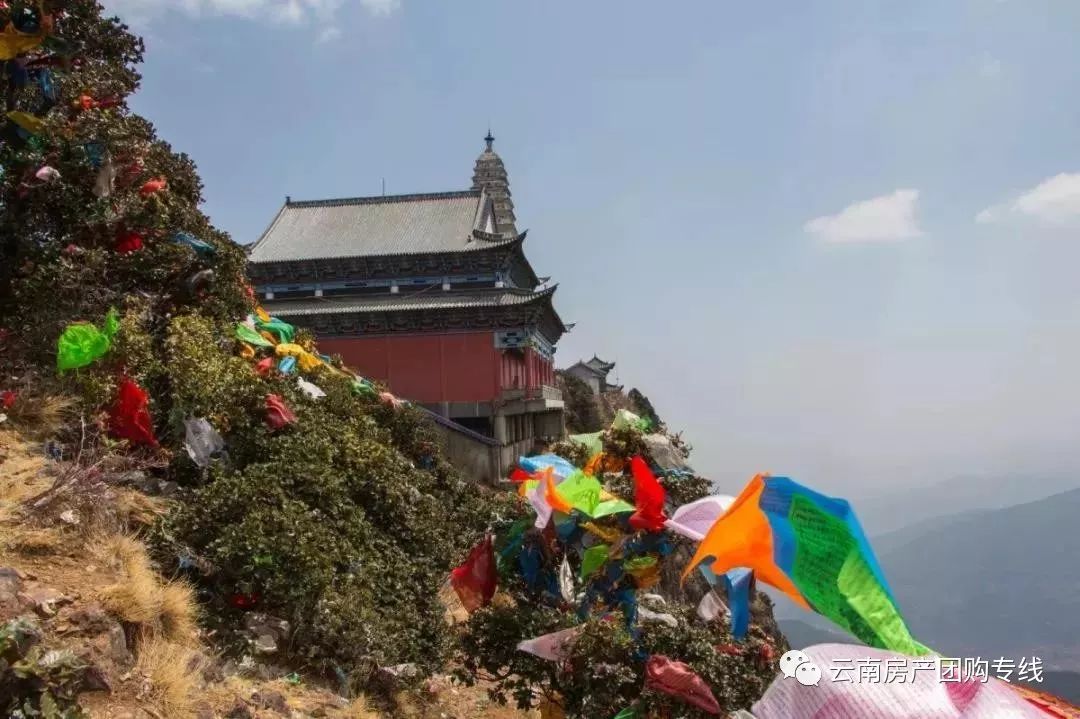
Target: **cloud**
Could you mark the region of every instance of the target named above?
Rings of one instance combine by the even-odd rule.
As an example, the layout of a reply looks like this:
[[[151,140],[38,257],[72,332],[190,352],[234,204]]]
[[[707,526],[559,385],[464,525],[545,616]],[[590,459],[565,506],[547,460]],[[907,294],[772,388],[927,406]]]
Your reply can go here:
[[[899,189],[892,193],[851,204],[835,215],[819,217],[808,222],[803,226],[806,232],[828,243],[853,243],[894,241],[920,237],[922,233],[918,226],[916,212],[919,191],[912,189]]]
[[[298,25],[316,21],[327,23],[335,20],[339,10],[348,5],[359,6],[374,16],[389,16],[401,9],[402,0],[102,0],[107,11],[137,25],[146,25],[165,16],[170,12],[178,12],[192,17],[219,16],[238,17],[253,20]]]
[[[400,10],[401,6],[401,0],[359,0],[361,5],[373,15],[380,16],[388,16]]]
[[[336,26],[328,26],[320,32],[316,39],[316,43],[321,44],[327,44],[335,41],[343,35],[342,30]]]
[[[990,224],[1003,221],[1010,218],[1033,219],[1040,222],[1053,225],[1067,224],[1080,218],[1080,173],[1061,173],[1043,181],[1033,188],[1021,193],[1013,200],[986,208],[976,215],[975,222],[982,224]]]
[[[982,56],[979,65],[979,72],[985,78],[991,79],[1000,76],[1002,69],[1002,62],[988,53]]]

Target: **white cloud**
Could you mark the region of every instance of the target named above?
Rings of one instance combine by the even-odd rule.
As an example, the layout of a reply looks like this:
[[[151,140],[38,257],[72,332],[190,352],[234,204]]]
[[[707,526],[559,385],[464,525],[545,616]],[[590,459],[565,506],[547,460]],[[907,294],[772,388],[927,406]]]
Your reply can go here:
[[[192,17],[213,16],[227,16],[297,25],[315,21],[326,23],[334,22],[340,9],[348,5],[360,6],[372,16],[388,16],[400,10],[403,0],[102,0],[107,12],[116,14],[126,21],[143,26],[163,17],[170,12],[179,12]]]
[[[333,42],[340,38],[343,34],[341,29],[336,26],[328,26],[320,32],[316,40],[317,44],[325,44]]]
[[[1013,200],[986,208],[976,215],[975,222],[982,224],[1000,222],[1010,218],[1020,218],[1033,219],[1050,225],[1062,225],[1080,219],[1080,173],[1061,173],[1043,181],[1033,188],[1021,193]]]
[[[981,58],[979,66],[979,71],[982,76],[989,79],[996,78],[1001,74],[1002,68],[1002,62],[988,53],[986,53]]]
[[[893,193],[854,203],[834,215],[821,217],[811,220],[804,225],[805,231],[828,243],[850,243],[896,241],[918,237],[923,234],[917,224],[916,211],[919,191],[912,189],[899,189]]]
[[[401,7],[401,0],[359,0],[361,5],[372,14],[378,16],[385,16],[390,15],[398,11]]]

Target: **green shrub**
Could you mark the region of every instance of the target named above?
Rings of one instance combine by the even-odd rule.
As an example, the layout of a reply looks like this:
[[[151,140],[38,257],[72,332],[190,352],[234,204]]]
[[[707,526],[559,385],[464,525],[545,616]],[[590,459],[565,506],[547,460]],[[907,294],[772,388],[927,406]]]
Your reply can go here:
[[[723,710],[729,712],[748,707],[760,697],[775,674],[775,658],[788,648],[776,625],[768,598],[758,594],[753,603],[750,635],[741,642],[734,642],[726,619],[704,624],[696,614],[697,604],[709,587],[696,572],[684,583],[680,574],[693,554],[694,543],[671,535],[672,553],[660,559],[659,583],[649,590],[665,597],[668,603],[652,610],[672,613],[678,620],[678,627],[646,622],[638,624],[639,637],[632,637],[619,610],[608,621],[594,615],[581,624],[581,632],[562,663],[549,662],[517,650],[518,642],[580,624],[573,605],[554,607],[551,601],[528,590],[513,561],[501,564],[500,595],[493,604],[474,613],[462,632],[459,680],[470,684],[482,679],[492,681],[492,698],[501,703],[514,703],[521,708],[535,707],[547,699],[559,703],[569,719],[612,717],[631,704],[640,707],[639,716],[661,716],[673,719],[702,719],[708,715],[667,696],[644,689],[645,660],[654,653],[689,664],[712,689]],[[603,473],[605,489],[631,502],[634,498],[634,481],[628,463],[635,455],[650,456],[639,428],[605,431],[604,450],[624,471]],[[661,479],[668,496],[668,510],[710,494],[711,484],[702,477],[674,475]],[[499,551],[506,545],[512,519],[522,515],[530,526],[532,514],[521,502],[518,515],[494,527]],[[581,467],[587,459],[579,444],[563,441],[553,450]],[[553,573],[562,561],[565,548],[544,552],[543,570]],[[580,574],[581,558],[575,548],[565,554],[575,577]],[[626,532],[613,517],[595,522],[605,531]],[[533,529],[525,532],[526,541],[540,541]]]
[[[40,646],[41,632],[33,620],[18,618],[0,626],[0,715],[17,719],[81,719],[88,716],[78,703],[77,694],[86,682],[89,665],[67,651],[47,650]]]
[[[663,716],[675,719],[703,719],[709,715],[668,696],[644,688],[645,659],[651,654],[663,655],[689,664],[709,685],[725,713],[751,707],[775,676],[775,658],[788,647],[782,637],[768,633],[756,623],[748,640],[735,643],[724,620],[703,624],[688,605],[668,605],[662,609],[679,619],[676,629],[661,623],[643,623],[636,641],[626,630],[620,612],[611,620],[595,618],[581,624],[581,630],[562,662],[551,662],[517,650],[518,642],[575,625],[576,617],[552,608],[522,604],[497,603],[472,614],[461,642],[462,658],[456,677],[467,685],[481,678],[492,682],[491,697],[500,704],[513,704],[523,709],[538,705],[542,696],[559,702],[569,719],[615,716],[622,709],[635,703],[644,710],[639,716]]]

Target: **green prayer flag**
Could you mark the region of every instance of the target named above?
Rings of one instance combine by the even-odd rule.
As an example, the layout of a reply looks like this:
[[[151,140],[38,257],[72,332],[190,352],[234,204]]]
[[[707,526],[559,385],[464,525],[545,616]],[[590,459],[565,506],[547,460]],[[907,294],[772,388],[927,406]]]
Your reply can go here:
[[[637,710],[632,705],[631,707],[627,707],[620,711],[613,719],[635,719],[637,716]]]
[[[657,558],[654,556],[642,556],[624,562],[624,571],[631,572],[641,570],[651,567],[657,563]]]
[[[260,347],[273,347],[274,344],[261,335],[254,329],[243,323],[237,323],[235,331],[236,338],[246,343]]]
[[[120,328],[119,314],[115,308],[110,308],[105,317],[103,334],[110,340],[116,335]]]
[[[597,519],[610,515],[635,511],[635,507],[622,499],[616,498],[612,498],[598,503],[591,517]]]
[[[594,517],[594,512],[600,501],[601,486],[598,480],[585,474],[580,470],[575,470],[571,475],[558,485],[558,493],[569,502],[571,506],[590,517]]]
[[[931,651],[912,637],[892,600],[873,572],[845,521],[818,508],[813,501],[801,495],[794,495],[791,500],[789,519],[794,532],[796,548],[793,565],[793,578],[802,593],[817,612],[831,619],[868,645],[917,656]]]
[[[58,340],[57,347],[57,367],[59,372],[88,366],[106,354],[111,348],[113,338],[119,330],[119,317],[116,309],[110,309],[104,320],[104,330],[89,322],[82,322],[68,325]]]
[[[295,327],[277,318],[272,318],[269,322],[256,321],[256,328],[260,330],[264,330],[276,335],[280,343],[291,343],[295,335]]]
[[[584,445],[587,449],[590,457],[603,452],[603,431],[594,433],[570,435],[568,440]]]
[[[353,394],[361,394],[374,395],[375,391],[371,384],[365,380],[361,379],[355,379],[352,383],[351,387]]]
[[[641,418],[637,415],[624,409],[620,409],[616,413],[614,420],[612,423],[612,429],[620,430],[621,429],[640,429]]]
[[[586,549],[584,553],[581,569],[581,577],[583,581],[585,580],[606,563],[609,555],[609,546],[604,544],[599,544]]]

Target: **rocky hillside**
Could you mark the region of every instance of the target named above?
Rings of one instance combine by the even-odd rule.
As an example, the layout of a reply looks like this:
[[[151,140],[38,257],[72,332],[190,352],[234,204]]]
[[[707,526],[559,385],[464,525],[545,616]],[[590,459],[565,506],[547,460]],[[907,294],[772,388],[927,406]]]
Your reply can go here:
[[[11,677],[0,670],[0,698],[15,695],[38,698],[49,692],[60,708],[75,697],[88,716],[133,719],[173,717],[331,717],[374,719],[385,716],[523,719],[528,715],[491,704],[484,685],[472,690],[452,684],[447,675],[434,675],[416,686],[387,671],[380,679],[388,691],[376,698],[346,698],[337,683],[293,671],[274,662],[281,642],[287,641],[288,627],[255,611],[243,618],[252,651],[235,659],[221,655],[198,629],[201,610],[191,586],[163,579],[139,537],[167,510],[167,500],[142,493],[150,478],[140,470],[126,469],[128,486],[111,485],[67,463],[47,457],[43,447],[12,432],[0,431],[0,660],[19,665],[30,678],[13,685]],[[65,717],[79,716],[70,706]]]
[[[571,718],[642,694],[645,671],[628,596],[641,586],[623,579],[625,627],[598,616],[589,620],[600,644],[583,643],[576,659],[584,666],[615,666],[600,655],[619,651],[622,681],[613,694],[585,684],[551,682],[550,666],[533,666],[529,678],[508,676],[493,647],[448,620],[443,591],[451,568],[475,552],[476,539],[511,517],[522,518],[529,504],[512,493],[485,490],[446,463],[423,413],[319,351],[317,337],[264,313],[244,276],[245,253],[200,212],[202,186],[192,161],[158,138],[151,122],[131,112],[126,99],[139,88],[143,43],[93,0],[0,3],[8,110],[0,137],[0,486],[0,713],[29,717],[368,716],[372,710],[399,716],[482,716],[489,710],[477,696],[512,697],[522,709],[566,706]],[[654,648],[679,657],[685,637],[727,707],[748,707],[772,675],[771,656],[780,645],[768,604],[758,601],[752,642],[718,656],[712,647],[730,634],[722,618],[698,623],[691,607],[678,606],[678,631],[652,627],[642,632]],[[638,425],[594,438],[619,465],[601,465],[605,489],[637,502],[629,459],[656,460]],[[634,527],[628,509],[599,531],[617,531],[621,544],[641,543],[633,570],[655,579],[661,527]],[[664,478],[672,503],[708,485],[700,477]],[[475,690],[458,695],[445,679],[455,658]],[[528,562],[553,560],[533,531]],[[630,401],[613,395],[597,407],[604,418]],[[672,717],[699,717],[702,712],[682,705]],[[557,622],[576,618],[565,597]],[[531,631],[540,625],[516,624],[512,632]],[[673,702],[645,696],[656,707]]]

